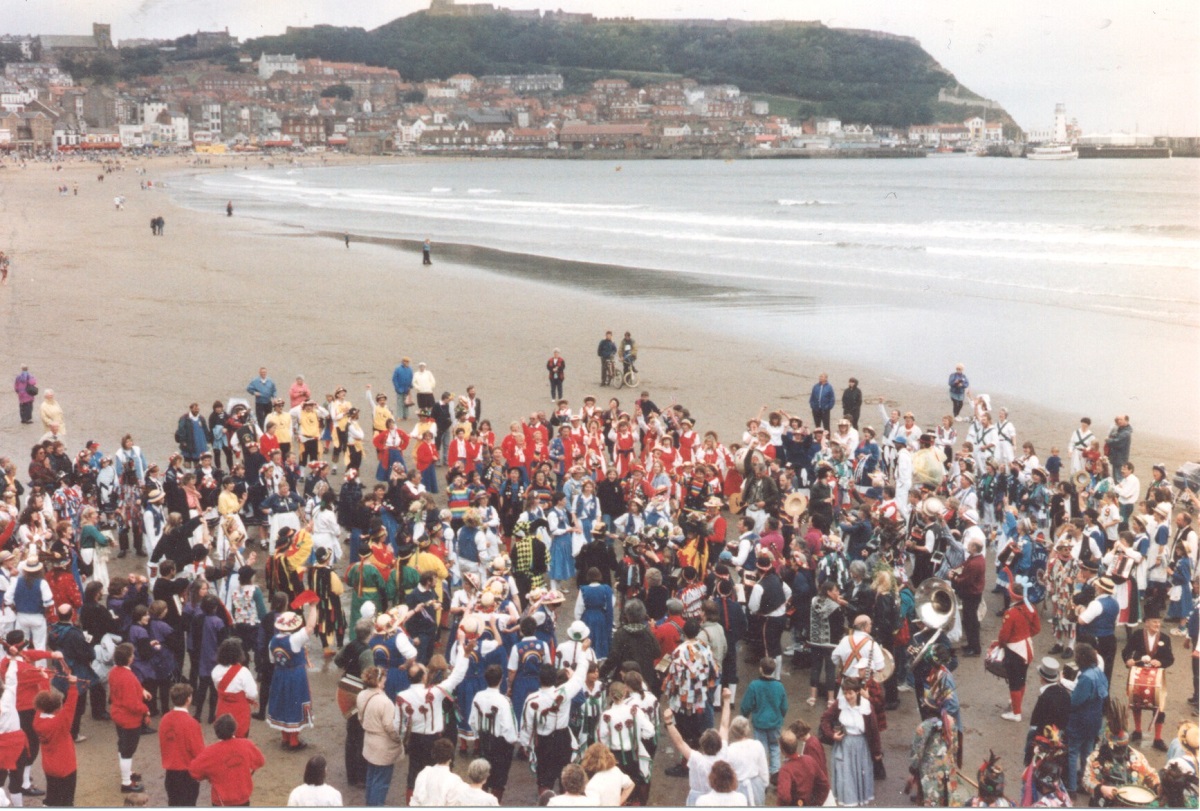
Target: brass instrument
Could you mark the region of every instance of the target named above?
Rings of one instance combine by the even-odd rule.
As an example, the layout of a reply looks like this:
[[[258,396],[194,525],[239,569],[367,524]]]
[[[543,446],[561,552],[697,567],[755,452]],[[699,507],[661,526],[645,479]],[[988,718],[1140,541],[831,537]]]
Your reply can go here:
[[[927,651],[943,633],[950,629],[954,622],[957,611],[957,602],[950,583],[939,578],[931,577],[922,582],[915,593],[915,612],[918,619],[928,628],[932,629],[936,632],[920,649],[913,658],[913,662],[919,662]]]

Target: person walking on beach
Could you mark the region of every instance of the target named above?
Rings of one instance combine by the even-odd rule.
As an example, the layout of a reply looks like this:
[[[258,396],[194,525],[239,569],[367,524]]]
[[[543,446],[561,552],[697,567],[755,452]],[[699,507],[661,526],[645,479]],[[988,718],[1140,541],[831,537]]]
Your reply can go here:
[[[22,364],[20,372],[14,380],[14,390],[17,396],[21,424],[26,425],[32,424],[32,418],[33,404],[38,393],[37,380],[29,371],[28,365]]]
[[[350,235],[348,231],[344,235],[344,239],[345,246],[348,250],[350,246]]]
[[[226,207],[227,217],[232,217],[233,211],[233,206],[232,201],[228,201]]]
[[[0,251],[0,284],[7,284],[7,279],[9,270],[10,260],[8,256],[2,251]]]
[[[432,250],[431,240],[427,237],[423,242],[422,246],[423,260],[423,265],[427,266],[432,264],[431,257],[431,248]]]
[[[562,357],[559,349],[556,348],[546,365],[549,377],[551,398],[556,402],[563,397],[563,384],[565,372],[565,361]]]
[[[834,389],[828,382],[828,374],[822,373],[819,377],[819,382],[813,386],[810,396],[810,406],[813,416],[813,428],[823,427],[826,432],[830,432],[830,414],[836,402],[836,395]]]

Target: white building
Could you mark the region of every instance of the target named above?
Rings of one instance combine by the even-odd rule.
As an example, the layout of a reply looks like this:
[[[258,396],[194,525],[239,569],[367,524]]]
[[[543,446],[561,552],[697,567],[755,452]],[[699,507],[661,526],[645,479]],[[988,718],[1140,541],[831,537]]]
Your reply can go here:
[[[270,54],[262,53],[259,60],[258,72],[260,79],[268,79],[280,71],[293,75],[301,73],[301,65],[294,54],[285,55],[281,54]]]

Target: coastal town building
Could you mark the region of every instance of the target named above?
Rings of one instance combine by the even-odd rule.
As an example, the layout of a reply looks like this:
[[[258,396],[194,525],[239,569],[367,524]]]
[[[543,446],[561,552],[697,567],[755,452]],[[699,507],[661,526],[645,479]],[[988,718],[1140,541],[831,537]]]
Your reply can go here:
[[[690,155],[769,150],[837,151],[978,149],[1005,142],[1005,128],[989,106],[957,87],[944,90],[941,100],[960,107],[967,116],[904,128],[887,128],[874,121],[845,121],[829,115],[773,116],[771,103],[730,83],[707,83],[684,77],[664,77],[662,82],[603,75],[587,84],[571,84],[559,73],[470,74],[465,72],[413,82],[393,68],[280,53],[237,54],[238,39],[225,30],[199,31],[177,39],[135,44],[155,47],[162,56],[161,72],[120,81],[79,84],[58,62],[112,50],[111,28],[96,22],[90,35],[4,35],[26,58],[8,62],[0,79],[0,112],[4,113],[0,150],[26,150],[102,148],[236,150],[277,149],[339,150],[369,154],[396,151],[584,150],[663,151]],[[541,14],[513,11],[486,4],[436,0],[428,13],[457,16]],[[591,16],[549,12],[542,16],[578,25],[596,21]],[[1061,115],[1052,135],[1074,134],[1078,127]],[[715,21],[729,27],[738,21]]]

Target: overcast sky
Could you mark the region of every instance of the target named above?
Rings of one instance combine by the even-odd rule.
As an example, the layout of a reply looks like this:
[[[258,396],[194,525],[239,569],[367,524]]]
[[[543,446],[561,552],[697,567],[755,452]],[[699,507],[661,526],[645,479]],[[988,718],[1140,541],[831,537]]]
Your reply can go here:
[[[870,28],[916,37],[928,51],[972,90],[1002,103],[1024,128],[1048,126],[1060,100],[1086,132],[1125,130],[1178,135],[1200,135],[1200,2],[1189,0],[823,0],[542,0],[493,0],[511,8],[558,8],[607,16],[819,19],[829,26]],[[324,23],[372,28],[428,5],[422,0],[0,0],[0,33],[90,33],[90,22],[111,22],[114,38],[172,37],[196,31],[228,28],[240,39],[283,32],[285,26]]]

